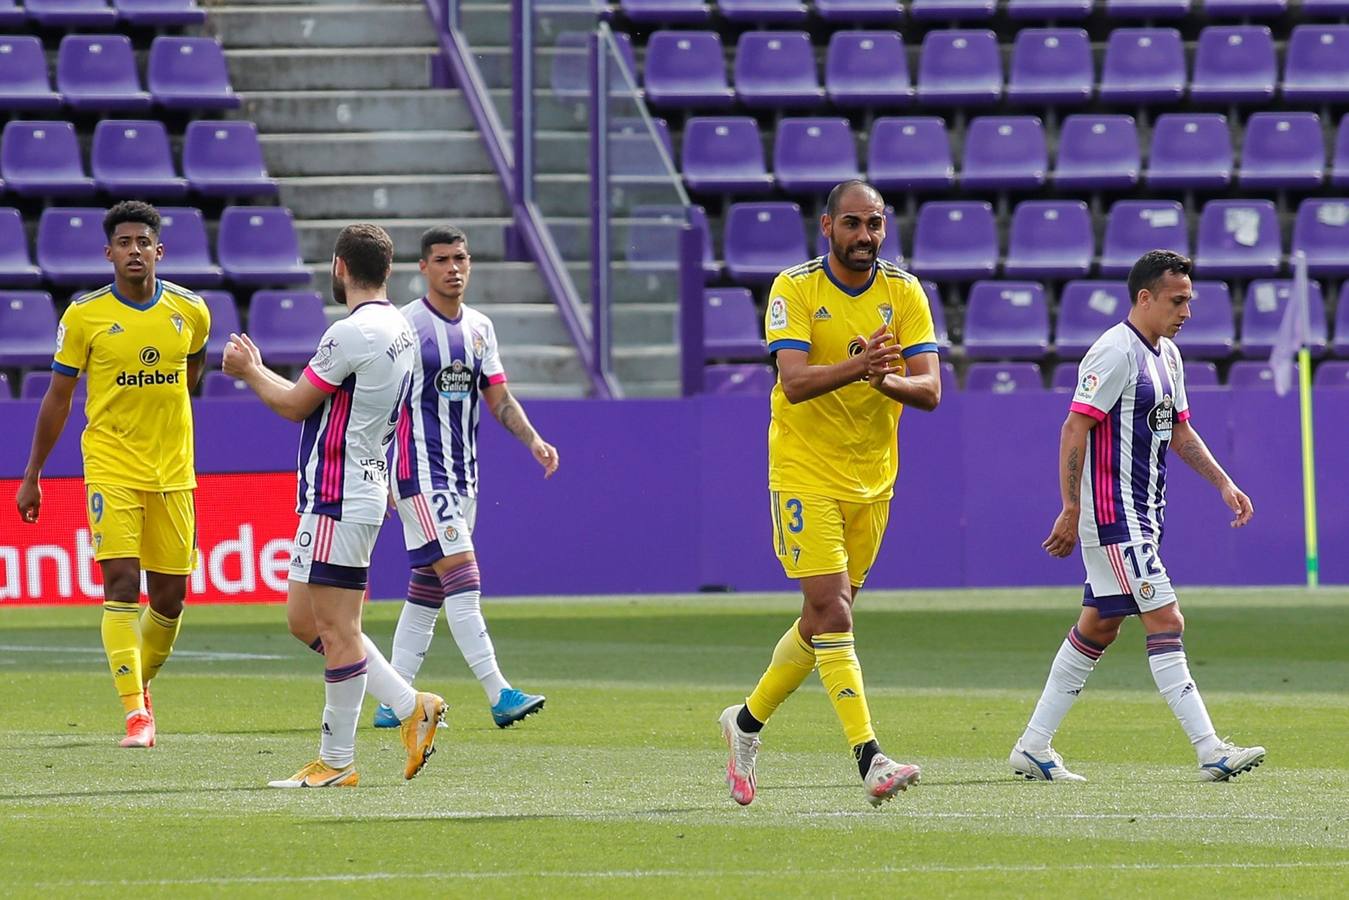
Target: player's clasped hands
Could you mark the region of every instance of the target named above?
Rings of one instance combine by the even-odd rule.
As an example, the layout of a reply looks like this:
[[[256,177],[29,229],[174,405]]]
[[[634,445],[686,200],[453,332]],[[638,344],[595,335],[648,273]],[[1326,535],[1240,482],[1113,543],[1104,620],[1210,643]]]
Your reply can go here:
[[[1060,558],[1067,557],[1073,550],[1076,544],[1077,538],[1078,512],[1072,510],[1064,509],[1056,519],[1049,535],[1041,545],[1051,556]]]
[[[868,338],[864,339],[859,335],[857,340],[864,345],[862,354],[865,366],[865,377],[869,380],[883,379],[887,374],[902,374],[904,367],[902,360],[902,348],[893,339],[893,335],[887,325],[882,325]]]
[[[231,333],[223,352],[222,369],[227,375],[241,379],[250,370],[263,364],[259,349],[246,334],[237,334]]]

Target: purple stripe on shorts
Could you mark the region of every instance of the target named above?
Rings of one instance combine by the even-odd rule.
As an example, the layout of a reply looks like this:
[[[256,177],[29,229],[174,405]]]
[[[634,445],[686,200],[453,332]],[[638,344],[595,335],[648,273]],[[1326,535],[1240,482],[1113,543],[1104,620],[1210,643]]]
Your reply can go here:
[[[357,662],[346,666],[324,669],[325,682],[332,683],[342,682],[366,674],[367,668],[366,658],[364,657]]]

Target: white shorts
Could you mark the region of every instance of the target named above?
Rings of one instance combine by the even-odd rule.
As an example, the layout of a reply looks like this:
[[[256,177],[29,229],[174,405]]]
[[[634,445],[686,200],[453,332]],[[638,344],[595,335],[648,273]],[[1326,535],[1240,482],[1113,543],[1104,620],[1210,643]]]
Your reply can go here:
[[[449,490],[428,492],[397,500],[397,508],[402,524],[410,565],[414,567],[429,567],[439,560],[457,554],[473,551],[472,532],[476,518],[476,500]]]
[[[1081,548],[1086,574],[1083,605],[1095,607],[1102,618],[1112,618],[1149,612],[1176,602],[1177,598],[1154,541],[1141,541]]]
[[[377,524],[345,522],[325,516],[308,513],[301,516],[293,546],[288,580],[304,583],[362,590],[367,586],[370,560],[380,528]]]

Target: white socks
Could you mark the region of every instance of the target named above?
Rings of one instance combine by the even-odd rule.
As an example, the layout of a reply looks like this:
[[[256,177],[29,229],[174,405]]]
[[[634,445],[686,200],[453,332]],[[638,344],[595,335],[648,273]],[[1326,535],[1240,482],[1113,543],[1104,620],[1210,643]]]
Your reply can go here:
[[[1162,632],[1148,635],[1146,640],[1149,664],[1158,689],[1185,731],[1201,761],[1211,753],[1220,743],[1198,690],[1190,675],[1180,632]]]
[[[1081,691],[1105,648],[1083,637],[1074,625],[1060,647],[1055,657],[1044,689],[1031,718],[1018,743],[1022,749],[1034,752],[1047,749],[1054,734]]]
[[[325,697],[319,757],[330,766],[341,769],[351,765],[354,759],[356,729],[367,684],[367,661],[363,659],[351,665],[325,669]]]
[[[382,703],[392,708],[395,714],[400,720],[404,720],[413,714],[416,707],[416,692],[406,680],[395,671],[369,637],[361,634],[367,657],[365,661],[369,679],[368,691]]]

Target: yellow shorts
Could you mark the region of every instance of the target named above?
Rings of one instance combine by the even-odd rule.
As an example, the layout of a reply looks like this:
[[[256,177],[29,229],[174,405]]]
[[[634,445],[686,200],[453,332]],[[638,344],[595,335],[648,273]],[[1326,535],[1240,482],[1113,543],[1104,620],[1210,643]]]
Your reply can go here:
[[[137,558],[143,570],[166,574],[185,575],[193,572],[197,559],[194,492],[190,490],[161,492],[86,483],[87,509],[96,561],[118,558]]]
[[[775,550],[787,576],[793,579],[846,572],[852,585],[858,588],[862,585],[878,554],[882,537],[888,521],[889,500],[867,503],[845,502],[822,496],[791,492],[771,491],[773,531]]]

